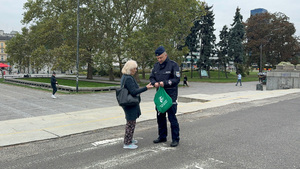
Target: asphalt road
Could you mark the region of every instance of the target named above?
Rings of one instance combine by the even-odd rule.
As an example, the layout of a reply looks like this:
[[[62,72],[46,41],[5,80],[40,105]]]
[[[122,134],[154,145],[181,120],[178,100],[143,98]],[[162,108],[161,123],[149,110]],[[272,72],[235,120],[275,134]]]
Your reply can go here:
[[[138,123],[136,128],[135,137],[139,142],[139,148],[135,150],[123,150],[122,143],[124,132],[124,126],[113,127],[101,130],[74,135],[62,138],[43,141],[8,147],[0,148],[0,164],[1,168],[12,169],[26,168],[61,169],[103,168],[148,169],[158,168],[171,169],[180,169],[184,168],[191,169],[278,169],[300,169],[300,110],[299,106],[300,98],[299,94],[292,94],[286,96],[264,100],[256,101],[240,104],[234,104],[179,116],[181,140],[179,146],[175,148],[170,148],[170,135],[167,143],[159,144],[153,144],[151,141],[157,137],[157,128],[155,120]]]

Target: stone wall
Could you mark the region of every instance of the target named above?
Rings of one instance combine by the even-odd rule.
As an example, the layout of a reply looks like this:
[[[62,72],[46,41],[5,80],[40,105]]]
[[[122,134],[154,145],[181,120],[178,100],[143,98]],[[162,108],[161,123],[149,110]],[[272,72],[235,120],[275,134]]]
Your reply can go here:
[[[295,66],[288,62],[281,62],[280,64],[275,67],[277,68],[269,72],[267,72],[267,76],[266,89],[268,90],[283,89],[296,88],[300,88],[300,65]]]

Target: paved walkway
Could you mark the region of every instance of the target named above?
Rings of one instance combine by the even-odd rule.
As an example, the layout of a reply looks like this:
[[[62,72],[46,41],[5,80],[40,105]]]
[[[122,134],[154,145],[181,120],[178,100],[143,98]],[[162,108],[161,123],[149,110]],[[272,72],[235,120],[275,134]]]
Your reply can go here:
[[[116,126],[125,124],[124,114],[122,108],[118,106],[115,97],[115,92],[111,92],[87,94],[58,94],[58,99],[51,99],[51,92],[36,90],[8,85],[0,84],[0,91],[1,95],[0,106],[0,146],[6,146],[60,137],[98,129]],[[256,91],[256,86],[257,82],[245,82],[241,87],[231,83],[222,84],[202,83],[194,83],[190,82],[190,87],[179,87],[179,97],[178,114],[182,114],[225,105],[234,103],[238,103],[281,96],[293,93],[300,93],[300,89],[296,89],[264,91]],[[137,120],[138,122],[146,120],[155,119],[156,115],[154,108],[153,98],[156,90],[152,89],[142,94],[142,100],[141,105],[142,113],[141,117]]]

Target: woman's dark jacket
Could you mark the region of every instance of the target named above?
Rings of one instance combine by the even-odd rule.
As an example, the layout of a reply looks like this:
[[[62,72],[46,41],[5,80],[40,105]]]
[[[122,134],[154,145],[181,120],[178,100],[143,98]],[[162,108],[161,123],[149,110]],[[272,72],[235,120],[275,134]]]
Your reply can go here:
[[[122,81],[124,81],[124,87],[128,89],[129,93],[133,96],[135,96],[139,97],[139,100],[141,100],[140,97],[140,93],[141,93],[147,90],[147,87],[139,88],[138,84],[134,78],[130,75],[126,75],[124,74],[121,79],[121,87],[122,85]],[[139,105],[129,106],[122,106],[123,109],[125,113],[125,116],[126,120],[131,121],[133,121],[137,119],[141,114],[140,105],[138,104]]]

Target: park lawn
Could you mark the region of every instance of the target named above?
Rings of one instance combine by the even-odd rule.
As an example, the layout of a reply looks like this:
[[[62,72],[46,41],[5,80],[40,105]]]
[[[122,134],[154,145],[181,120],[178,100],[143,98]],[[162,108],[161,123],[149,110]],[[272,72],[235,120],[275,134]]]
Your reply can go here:
[[[237,80],[237,75],[234,73],[236,72],[227,72],[228,78],[226,78],[225,73],[220,71],[221,72],[215,71],[210,71],[210,78],[206,77],[202,77],[202,79],[200,79],[199,73],[196,71],[194,71],[193,74],[193,78],[191,78],[191,73],[189,72],[183,72],[183,75],[185,75],[188,77],[188,81],[193,82],[203,82],[220,83],[229,83],[236,82]],[[254,81],[258,81],[258,77],[257,72],[250,72],[249,75],[244,76],[246,77],[242,77],[242,82]],[[181,77],[181,80],[183,80],[183,77]]]
[[[102,83],[86,81],[79,80],[78,85],[80,87],[102,87],[115,86],[119,86],[115,84]],[[69,86],[74,87],[76,87],[76,80],[64,79],[56,78],[58,82],[59,85]],[[50,83],[51,79],[49,78],[25,78],[21,80],[26,80],[30,81],[46,83]]]

